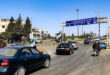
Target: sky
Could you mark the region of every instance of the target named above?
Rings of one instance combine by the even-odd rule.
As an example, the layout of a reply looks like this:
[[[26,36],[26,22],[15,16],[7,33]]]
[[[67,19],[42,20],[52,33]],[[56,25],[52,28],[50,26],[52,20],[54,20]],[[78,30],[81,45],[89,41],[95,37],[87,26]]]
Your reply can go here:
[[[21,14],[23,20],[25,21],[28,15],[29,19],[30,18],[32,25],[33,26],[47,31],[53,36],[60,31],[60,27],[61,23],[67,21],[71,20],[75,20],[77,19],[77,15],[76,11],[77,7],[80,11],[79,12],[79,19],[83,19],[87,18],[98,17],[98,13],[96,12],[100,12],[100,17],[110,17],[110,0],[0,0],[0,18],[6,18],[10,19],[11,15],[12,16],[16,19],[18,18],[19,14]],[[98,24],[93,24],[95,25],[87,25],[83,26],[85,33],[94,32],[98,34]],[[71,35],[73,33],[75,35],[77,35],[77,27],[75,26],[73,27],[65,27],[64,29],[64,33],[65,31],[66,35]],[[101,35],[105,35],[106,33],[106,24],[102,23],[104,24],[101,24]],[[82,26],[78,27],[80,28],[79,34],[82,34]]]

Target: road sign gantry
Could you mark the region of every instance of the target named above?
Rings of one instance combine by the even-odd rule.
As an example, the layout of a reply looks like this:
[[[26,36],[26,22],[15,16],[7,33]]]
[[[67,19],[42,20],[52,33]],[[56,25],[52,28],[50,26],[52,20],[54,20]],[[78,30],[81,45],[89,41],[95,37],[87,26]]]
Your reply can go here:
[[[107,43],[110,47],[110,32],[109,19],[108,17],[94,17],[92,18],[80,19],[76,20],[66,21],[62,23],[61,24],[61,31],[63,31],[63,27],[68,27],[82,25],[87,25],[92,24],[105,23],[107,24],[107,32],[106,30],[107,38]]]

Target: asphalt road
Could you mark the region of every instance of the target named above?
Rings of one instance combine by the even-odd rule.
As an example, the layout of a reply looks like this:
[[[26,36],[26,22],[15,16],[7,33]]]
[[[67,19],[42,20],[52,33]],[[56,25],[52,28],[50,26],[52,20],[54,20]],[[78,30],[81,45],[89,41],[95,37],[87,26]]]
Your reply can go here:
[[[53,47],[49,50],[53,50],[52,59],[50,68],[46,68],[46,69],[41,67],[29,72],[28,71],[28,75],[110,75],[110,67],[109,69],[110,63],[109,64],[110,60],[110,55],[101,55],[97,57],[93,57],[91,56],[92,52],[91,53],[92,49],[92,46],[90,45],[79,45],[79,49],[77,51],[76,50],[74,54],[70,55],[55,55],[55,47]],[[48,48],[48,49],[51,47],[41,47],[44,48]]]

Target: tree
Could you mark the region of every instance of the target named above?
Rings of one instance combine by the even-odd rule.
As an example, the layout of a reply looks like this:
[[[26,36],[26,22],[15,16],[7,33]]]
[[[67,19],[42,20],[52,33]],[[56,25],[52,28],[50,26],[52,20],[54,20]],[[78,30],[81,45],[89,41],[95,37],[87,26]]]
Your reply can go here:
[[[22,38],[22,35],[17,33],[13,33],[12,35],[11,33],[11,37],[12,37],[14,41],[19,42],[21,42]]]
[[[22,34],[23,28],[21,16],[20,14],[19,17],[16,22],[15,27],[15,31],[16,29],[15,33]]]
[[[67,37],[65,33],[63,35],[63,40],[66,41],[67,41],[68,38]]]
[[[44,31],[41,31],[41,37],[43,40],[44,36]]]
[[[6,31],[6,32],[10,32],[11,33],[15,32],[15,27],[14,18],[12,16],[10,19],[10,23],[9,23],[7,28]]]
[[[49,33],[47,36],[47,39],[51,39],[51,37]]]
[[[61,40],[57,40],[56,36],[55,39],[55,40],[58,44],[60,41]]]
[[[72,34],[71,39],[74,39],[74,34]]]
[[[23,35],[25,35],[28,40],[29,37],[30,32],[31,34],[31,29],[32,25],[30,21],[29,17],[27,17],[26,22],[23,29]]]
[[[9,32],[2,32],[0,35],[2,37],[5,39],[7,39],[11,38],[11,33]]]

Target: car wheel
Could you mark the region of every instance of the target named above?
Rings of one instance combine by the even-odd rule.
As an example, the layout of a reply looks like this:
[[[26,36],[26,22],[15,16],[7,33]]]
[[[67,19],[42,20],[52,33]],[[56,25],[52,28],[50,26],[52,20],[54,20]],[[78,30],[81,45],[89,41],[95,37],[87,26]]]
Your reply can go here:
[[[15,73],[14,75],[25,75],[26,71],[24,67],[19,67]]]
[[[44,67],[47,68],[49,68],[50,64],[50,60],[47,58],[44,63]]]
[[[72,54],[74,54],[74,50],[72,50]]]
[[[69,54],[70,55],[73,53],[70,49]]]
[[[57,53],[56,51],[56,55],[59,55],[58,51]]]

